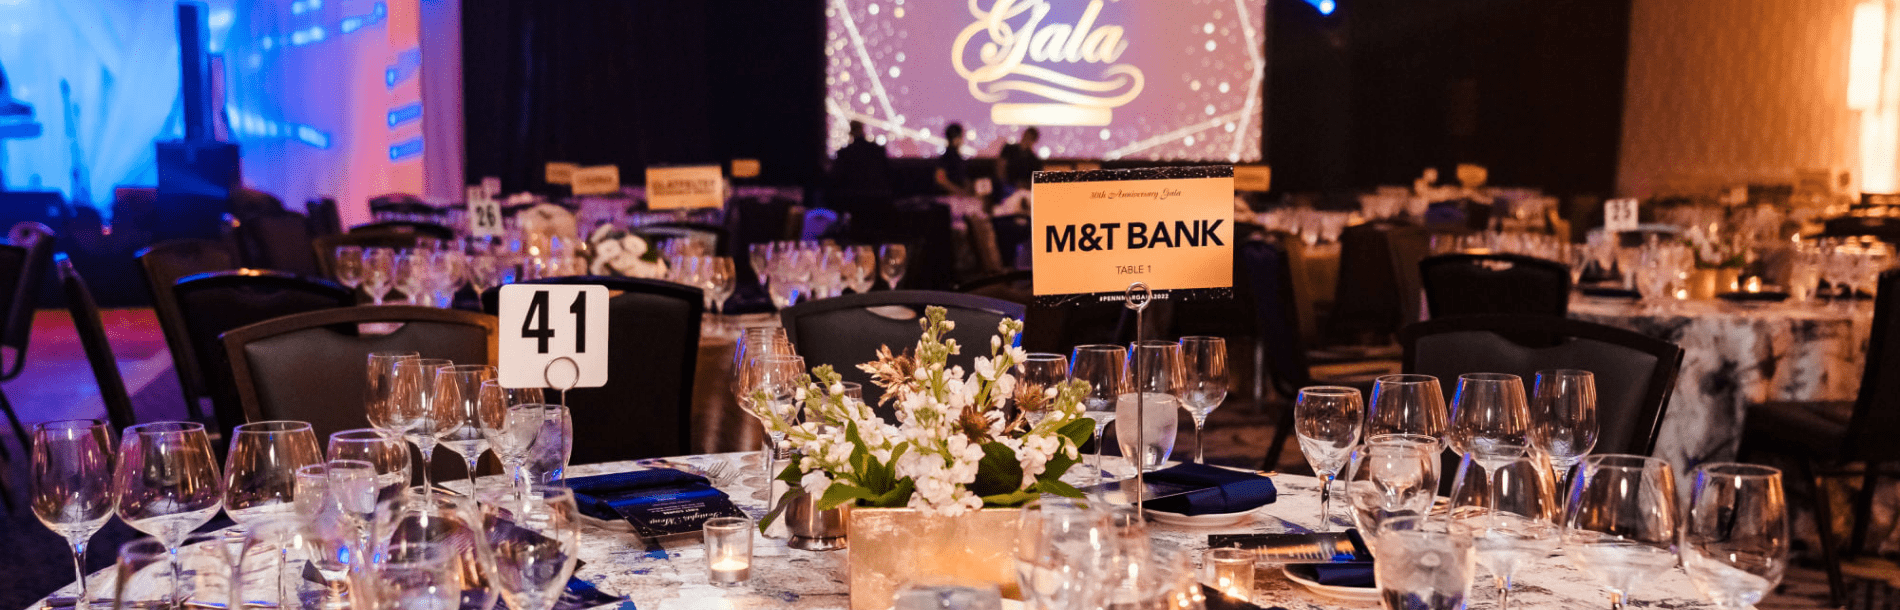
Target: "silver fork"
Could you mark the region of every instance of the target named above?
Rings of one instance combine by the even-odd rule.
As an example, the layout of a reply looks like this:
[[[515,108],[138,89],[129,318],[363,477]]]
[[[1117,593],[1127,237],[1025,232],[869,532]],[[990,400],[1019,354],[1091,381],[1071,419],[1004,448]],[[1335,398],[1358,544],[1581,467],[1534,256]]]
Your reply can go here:
[[[732,474],[729,462],[721,461],[711,465],[705,469],[706,476],[713,481],[714,487],[726,487],[732,483]]]

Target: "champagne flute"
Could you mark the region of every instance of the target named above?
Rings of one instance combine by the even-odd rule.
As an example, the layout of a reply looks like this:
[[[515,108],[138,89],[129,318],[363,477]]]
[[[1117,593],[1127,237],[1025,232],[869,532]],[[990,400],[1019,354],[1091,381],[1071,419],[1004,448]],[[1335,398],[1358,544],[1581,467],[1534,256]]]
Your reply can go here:
[[[1620,610],[1639,585],[1676,565],[1676,493],[1671,466],[1661,459],[1616,453],[1587,456],[1580,465],[1566,505],[1566,522],[1563,545],[1567,555],[1587,572],[1598,578],[1610,593],[1612,610]]]
[[[1531,443],[1529,412],[1521,379],[1515,375],[1495,373],[1471,373],[1460,376],[1455,396],[1451,432],[1452,447],[1460,453],[1478,452],[1480,465],[1488,466],[1487,457],[1498,452],[1493,449],[1500,446],[1523,448]]]
[[[445,359],[419,359],[399,361],[396,365],[395,395],[396,426],[407,440],[417,447],[421,460],[424,488],[432,488],[432,455],[435,448],[440,425],[437,421],[434,406],[434,379],[439,368],[453,366],[452,361]]]
[[[1692,581],[1715,605],[1726,610],[1750,609],[1779,583],[1787,566],[1790,540],[1786,501],[1779,470],[1765,466],[1734,463],[1709,463],[1696,468],[1688,517],[1681,539],[1682,560]]]
[[[1598,434],[1594,377],[1588,370],[1556,369],[1536,372],[1533,402],[1533,436],[1536,443],[1549,457],[1561,480],[1567,480],[1575,464],[1594,449]]]
[[[1067,358],[1060,354],[1046,353],[1028,353],[1023,361],[1016,365],[1017,380],[1012,396],[1020,417],[1032,428],[1038,425],[1046,418],[1050,404],[1053,400],[1058,386],[1069,378],[1069,364]]]
[[[1370,435],[1399,433],[1423,435],[1440,439],[1438,446],[1442,449],[1448,426],[1448,413],[1439,380],[1430,375],[1399,374],[1380,376],[1375,380],[1371,402],[1368,407],[1366,433]]]
[[[367,248],[363,256],[362,287],[369,295],[374,305],[381,305],[396,281],[396,253],[388,248]]]
[[[1303,454],[1322,482],[1319,531],[1329,531],[1331,527],[1330,495],[1332,483],[1346,463],[1364,425],[1364,406],[1358,389],[1335,386],[1315,386],[1301,389],[1295,403],[1295,431]]]
[[[128,427],[123,436],[113,476],[117,513],[127,524],[151,536],[164,546],[172,561],[172,599],[178,600],[179,551],[193,531],[207,522],[219,511],[222,492],[220,477],[203,425],[192,422],[157,422]]]
[[[1092,466],[1096,469],[1096,485],[1101,484],[1106,474],[1102,461],[1103,434],[1109,423],[1115,420],[1118,398],[1126,385],[1125,370],[1127,355],[1126,348],[1116,345],[1091,344],[1077,346],[1072,353],[1070,366],[1072,378],[1083,380],[1090,386],[1083,398],[1085,414],[1095,422],[1093,441],[1096,449]]]
[[[1452,493],[1451,517],[1467,524],[1473,532],[1478,559],[1492,574],[1499,593],[1498,610],[1507,610],[1510,590],[1515,573],[1522,567],[1548,555],[1557,546],[1561,533],[1558,524],[1563,510],[1557,495],[1555,481],[1544,456],[1527,447],[1500,447],[1492,470],[1487,476],[1476,452],[1463,455]]]
[[[442,446],[462,456],[466,464],[471,495],[476,491],[476,472],[482,455],[490,446],[483,430],[481,414],[481,382],[496,378],[495,367],[484,365],[454,365],[436,368],[433,395],[431,401],[436,424],[435,437]]]
[[[1228,391],[1228,370],[1226,348],[1224,338],[1208,336],[1187,336],[1180,340],[1183,363],[1185,385],[1181,395],[1181,403],[1191,416],[1195,429],[1196,451],[1195,462],[1204,462],[1204,449],[1203,428],[1210,413],[1222,404]]]
[[[485,569],[491,582],[512,610],[551,610],[559,600],[575,567],[579,550],[579,515],[572,491],[564,487],[535,486],[530,493],[486,511],[485,528],[492,551],[483,555]]]
[[[525,494],[527,490],[522,469],[528,449],[540,427],[544,414],[540,408],[529,409],[525,407],[545,402],[541,388],[503,388],[497,379],[482,380],[480,392],[481,429],[491,448],[501,460],[511,477],[515,488]]]
[[[94,602],[87,587],[84,559],[90,539],[111,517],[113,512],[111,431],[101,419],[53,421],[37,424],[34,429],[30,478],[30,503],[35,516],[51,530],[65,538],[73,553],[77,592],[75,603],[79,608],[90,608]]]
[[[404,431],[401,414],[399,395],[396,389],[396,366],[398,362],[419,359],[419,353],[412,351],[379,351],[368,354],[367,378],[364,401],[368,420],[373,427],[398,435]]]
[[[1118,398],[1116,421],[1118,442],[1124,457],[1137,456],[1136,465],[1145,472],[1160,468],[1170,456],[1178,429],[1179,394],[1185,384],[1180,344],[1166,341],[1143,341],[1133,345],[1129,353],[1128,380]]]
[[[323,453],[309,423],[297,421],[264,421],[238,425],[234,429],[224,470],[225,480],[224,509],[243,528],[249,528],[267,520],[293,515],[296,501],[296,473],[300,468],[323,462]]]
[[[354,291],[363,282],[364,270],[364,252],[361,246],[339,246],[333,250],[333,268],[335,277],[338,282]]]
[[[883,244],[880,248],[878,267],[879,274],[890,289],[896,289],[907,270],[908,258],[908,252],[906,244]]]
[[[1377,532],[1382,521],[1399,517],[1425,515],[1430,511],[1436,494],[1438,480],[1437,471],[1438,437],[1414,434],[1370,434],[1364,443],[1353,450],[1347,471],[1345,488],[1354,523],[1360,532]]]

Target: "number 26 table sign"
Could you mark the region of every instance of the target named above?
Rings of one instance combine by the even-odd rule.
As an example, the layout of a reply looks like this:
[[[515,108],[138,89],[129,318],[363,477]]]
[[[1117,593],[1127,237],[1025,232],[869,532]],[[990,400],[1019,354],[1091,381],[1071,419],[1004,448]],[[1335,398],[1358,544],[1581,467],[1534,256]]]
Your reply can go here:
[[[500,329],[498,380],[504,388],[548,388],[602,387],[608,380],[608,288],[595,285],[511,284],[500,287],[498,315]]]

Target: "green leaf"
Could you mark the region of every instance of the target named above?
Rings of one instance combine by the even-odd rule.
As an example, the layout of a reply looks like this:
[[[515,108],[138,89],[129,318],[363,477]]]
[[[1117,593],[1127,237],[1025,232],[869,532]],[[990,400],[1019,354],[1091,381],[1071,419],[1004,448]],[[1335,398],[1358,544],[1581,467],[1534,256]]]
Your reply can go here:
[[[1089,441],[1093,436],[1096,424],[1092,418],[1083,417],[1072,421],[1059,429],[1057,433],[1072,440],[1078,447]]]
[[[866,506],[879,507],[901,507],[906,505],[914,490],[914,482],[907,477],[898,481],[891,490],[870,501]]]
[[[1058,479],[1052,478],[1047,479],[1039,479],[1037,489],[1041,492],[1069,498],[1080,498],[1085,496],[1084,492]]]
[[[858,500],[876,500],[878,495],[864,488],[838,481],[834,481],[817,504],[817,510],[828,510]]]
[[[775,477],[774,480],[786,482],[795,487],[799,485],[802,479],[803,473],[798,467],[795,458]]]
[[[985,456],[980,460],[975,480],[966,487],[978,497],[992,495],[1007,494],[1018,490],[1023,480],[1023,472],[1013,450],[998,442],[992,442],[981,445]]]
[[[759,526],[759,530],[762,534],[790,504],[790,502],[800,490],[795,485],[782,494],[775,507],[760,520]]]
[[[1009,493],[986,496],[981,497],[986,507],[1017,507],[1040,497],[1041,493],[1031,490],[1023,490]]]

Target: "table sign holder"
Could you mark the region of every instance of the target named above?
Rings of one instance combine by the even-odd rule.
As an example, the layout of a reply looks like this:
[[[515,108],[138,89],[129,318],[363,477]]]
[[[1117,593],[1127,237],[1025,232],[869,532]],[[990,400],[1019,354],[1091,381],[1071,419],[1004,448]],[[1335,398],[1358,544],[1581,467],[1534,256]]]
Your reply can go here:
[[[544,368],[543,377],[546,387],[557,392],[557,403],[564,408],[567,407],[565,400],[565,392],[577,386],[579,379],[579,364],[570,357],[562,356],[549,361]],[[555,364],[564,362],[574,370],[573,380],[564,387],[557,385],[553,380],[551,373]]]
[[[1145,394],[1138,384],[1135,388],[1136,403],[1137,433],[1136,455],[1134,460],[1136,481],[1133,503],[1137,518],[1146,520],[1143,505],[1145,489],[1146,415]],[[1152,299],[1152,292],[1145,282],[1135,281],[1130,284],[1125,293],[1124,306],[1135,312],[1135,346],[1141,345],[1145,330],[1143,315]],[[1142,358],[1130,358],[1134,361],[1136,369],[1130,372],[1132,379],[1142,379],[1140,368]]]

